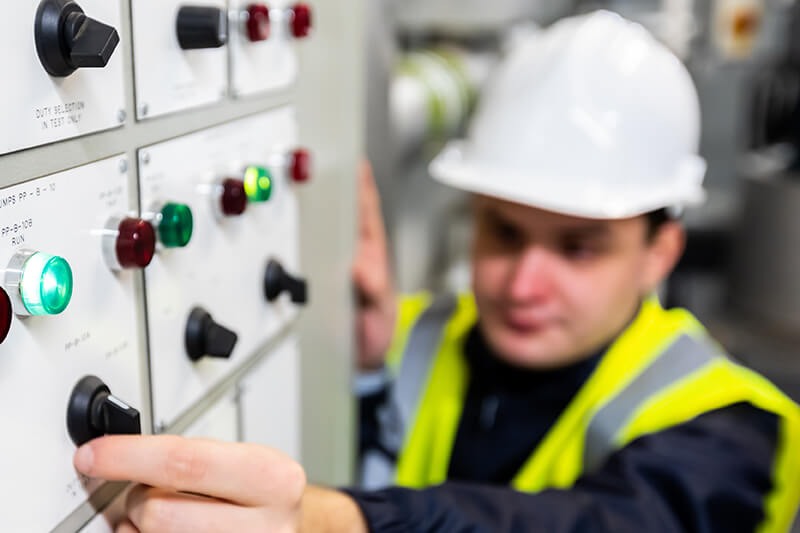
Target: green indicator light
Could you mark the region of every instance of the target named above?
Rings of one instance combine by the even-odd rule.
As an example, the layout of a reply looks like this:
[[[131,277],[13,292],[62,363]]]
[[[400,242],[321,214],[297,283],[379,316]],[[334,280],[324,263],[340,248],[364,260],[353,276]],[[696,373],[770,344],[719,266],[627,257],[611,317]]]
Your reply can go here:
[[[263,202],[268,201],[272,193],[273,181],[268,169],[258,166],[251,166],[246,169],[244,176],[244,184],[246,195],[251,202]]]
[[[60,257],[38,252],[29,257],[22,268],[20,287],[20,296],[25,307],[31,315],[52,315],[61,313],[65,310],[71,299],[73,287],[73,280],[71,268],[66,260]]]
[[[161,219],[158,225],[159,238],[164,247],[170,248],[183,247],[187,245],[191,239],[193,228],[193,219],[191,210],[187,205],[174,203],[166,203],[161,210]]]

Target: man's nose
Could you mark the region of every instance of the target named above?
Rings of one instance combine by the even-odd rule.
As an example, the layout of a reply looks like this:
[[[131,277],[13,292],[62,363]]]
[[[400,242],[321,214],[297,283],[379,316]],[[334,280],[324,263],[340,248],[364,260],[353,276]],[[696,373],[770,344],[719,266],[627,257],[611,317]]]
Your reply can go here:
[[[548,298],[552,292],[553,256],[546,249],[540,246],[530,246],[519,256],[512,272],[508,287],[508,296],[512,302],[523,303],[530,303]]]

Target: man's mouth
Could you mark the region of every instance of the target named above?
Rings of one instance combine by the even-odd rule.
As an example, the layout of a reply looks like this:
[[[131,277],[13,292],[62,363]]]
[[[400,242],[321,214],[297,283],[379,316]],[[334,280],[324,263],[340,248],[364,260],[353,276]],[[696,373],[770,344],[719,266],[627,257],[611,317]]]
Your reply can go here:
[[[555,320],[549,317],[523,315],[516,313],[507,313],[503,315],[503,321],[508,328],[516,332],[523,334],[530,334],[540,332],[553,324]]]

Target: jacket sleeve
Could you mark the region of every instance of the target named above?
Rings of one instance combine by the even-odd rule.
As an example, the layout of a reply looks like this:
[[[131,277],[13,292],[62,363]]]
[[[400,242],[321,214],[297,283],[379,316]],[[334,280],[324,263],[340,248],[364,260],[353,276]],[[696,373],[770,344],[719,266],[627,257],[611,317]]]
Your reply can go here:
[[[450,483],[420,491],[398,488],[374,492],[347,490],[362,509],[372,533],[537,533],[718,532],[722,533],[753,532],[764,517],[764,501],[772,486],[772,467],[778,432],[777,416],[746,404],[738,404],[700,416],[684,424],[638,439],[613,455],[599,471],[581,477],[571,489],[549,490],[534,494],[517,492],[508,488]]]

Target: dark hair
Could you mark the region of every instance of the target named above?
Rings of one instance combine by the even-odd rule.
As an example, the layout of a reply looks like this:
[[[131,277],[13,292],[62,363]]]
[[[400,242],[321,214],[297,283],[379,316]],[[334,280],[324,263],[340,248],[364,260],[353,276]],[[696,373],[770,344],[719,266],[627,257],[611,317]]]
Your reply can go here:
[[[668,222],[676,220],[674,216],[670,214],[667,208],[663,208],[649,212],[644,215],[646,218],[648,226],[648,239],[651,240],[654,238],[661,226]]]

